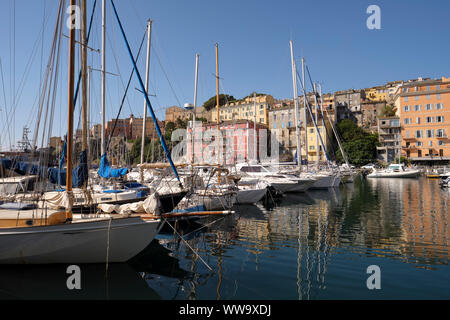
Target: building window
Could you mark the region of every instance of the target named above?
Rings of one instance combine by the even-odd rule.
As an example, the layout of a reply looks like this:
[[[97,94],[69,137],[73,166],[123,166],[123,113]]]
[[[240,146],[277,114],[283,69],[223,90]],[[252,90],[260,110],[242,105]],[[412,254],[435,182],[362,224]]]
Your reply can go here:
[[[408,102],[408,97],[405,97],[404,100],[406,102]]]
[[[273,128],[276,129],[276,123],[274,121],[273,126]]]
[[[408,129],[405,133],[405,137],[408,138],[409,138],[409,133]]]
[[[444,116],[436,116],[436,122],[439,123],[444,122]]]
[[[439,110],[443,109],[443,104],[441,103],[437,103],[436,106],[436,110]]]
[[[428,110],[428,111],[433,109],[433,104],[426,104],[426,110]]]
[[[419,96],[415,96],[415,100],[419,100]]]
[[[420,124],[420,117],[417,117],[416,119],[416,123],[419,124]]]
[[[439,90],[440,89],[440,85],[436,85],[436,90]]]
[[[433,117],[426,117],[426,123],[432,123],[433,121]]]
[[[426,90],[429,91],[430,90],[430,86],[426,86]]]
[[[421,111],[421,105],[414,105],[414,111]]]
[[[433,142],[431,141],[429,141],[429,146],[432,147],[433,146]]]
[[[434,130],[426,130],[426,134],[427,138],[431,138],[434,137]]]
[[[443,141],[438,141],[438,145],[441,146],[445,145],[445,142]]]
[[[436,95],[437,99],[441,99],[441,94],[439,93]]]
[[[419,141],[417,142],[416,143],[416,147],[420,147],[424,144],[423,143]]]
[[[410,111],[410,106],[408,105],[406,106],[404,106],[404,112],[406,112]]]
[[[409,118],[405,118],[404,120],[404,124],[411,124],[411,119]]]
[[[436,137],[441,137],[439,138],[445,137],[445,130],[443,129],[437,129],[436,132]]]
[[[431,97],[428,93],[428,95],[426,95],[426,99],[429,100],[431,99]]]
[[[281,124],[281,128],[283,128],[284,130],[285,126],[283,121]]]
[[[423,137],[422,130],[416,130],[415,133],[415,137],[418,138],[422,138]]]

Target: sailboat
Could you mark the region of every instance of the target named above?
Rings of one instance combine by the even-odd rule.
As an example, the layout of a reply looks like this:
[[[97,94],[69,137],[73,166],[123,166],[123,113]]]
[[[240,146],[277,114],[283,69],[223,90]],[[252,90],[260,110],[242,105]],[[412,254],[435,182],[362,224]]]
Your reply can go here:
[[[156,216],[144,220],[140,215],[110,215],[106,214],[94,216],[72,215],[73,202],[72,183],[72,177],[70,173],[67,177],[66,191],[61,192],[59,201],[64,204],[65,210],[32,207],[24,210],[16,209],[11,210],[5,209],[0,210],[0,264],[32,264],[125,262],[143,250],[154,238],[162,226],[162,220]],[[74,93],[75,32],[75,28],[71,28],[70,32],[68,98],[67,172],[72,172],[72,161]],[[63,14],[65,14],[60,1],[57,27],[62,28]],[[75,8],[76,0],[71,0],[71,6]],[[105,0],[103,0],[103,14],[105,11]],[[113,2],[112,2],[116,16],[120,24]]]

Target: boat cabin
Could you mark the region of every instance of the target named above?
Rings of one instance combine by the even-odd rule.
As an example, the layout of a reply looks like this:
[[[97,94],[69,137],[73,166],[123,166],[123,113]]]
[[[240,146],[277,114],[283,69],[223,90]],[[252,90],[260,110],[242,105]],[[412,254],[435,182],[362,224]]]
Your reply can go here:
[[[389,164],[388,170],[390,170],[394,172],[402,172],[406,171],[403,165],[401,164],[391,164],[390,166]]]

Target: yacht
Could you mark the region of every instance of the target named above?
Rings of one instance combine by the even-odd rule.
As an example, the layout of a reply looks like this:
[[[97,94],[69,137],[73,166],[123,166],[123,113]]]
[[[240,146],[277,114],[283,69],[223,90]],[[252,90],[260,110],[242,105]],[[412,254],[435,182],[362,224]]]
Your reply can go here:
[[[310,176],[306,177],[300,177],[293,174],[285,173],[281,173],[274,167],[270,165],[254,164],[241,164],[236,166],[237,171],[240,173],[244,173],[251,177],[256,177],[262,179],[267,184],[284,193],[293,192],[303,192],[310,188],[317,180]]]
[[[405,168],[403,164],[391,164],[387,169],[377,170],[376,169],[366,177],[369,178],[416,178],[420,175],[421,171],[417,169],[413,169]]]

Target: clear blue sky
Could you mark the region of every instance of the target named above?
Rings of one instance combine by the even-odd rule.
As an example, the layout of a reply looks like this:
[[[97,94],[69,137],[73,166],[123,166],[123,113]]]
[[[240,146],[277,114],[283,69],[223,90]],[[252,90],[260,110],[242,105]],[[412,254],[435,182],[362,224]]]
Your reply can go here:
[[[253,91],[268,93],[277,98],[291,98],[292,92],[289,40],[293,40],[296,61],[305,56],[314,80],[322,83],[325,93],[350,88],[364,88],[395,80],[405,80],[421,76],[434,78],[450,74],[450,42],[448,38],[450,31],[450,1],[392,0],[386,1],[372,0],[320,1],[282,0],[276,1],[258,0],[176,0],[116,0],[117,7],[132,48],[136,52],[149,18],[154,19],[153,30],[150,80],[151,84],[150,94],[157,94],[151,100],[158,117],[164,118],[164,107],[193,102],[195,54],[200,54],[198,103],[202,103],[215,94],[215,42],[219,43],[220,75],[222,79],[220,91],[241,98]],[[0,20],[1,36],[0,55],[4,81],[0,80],[0,122],[1,144],[4,149],[20,139],[24,124],[34,131],[40,80],[47,60],[58,1],[52,0],[1,0]],[[108,19],[107,70],[113,73],[120,73],[121,77],[107,76],[107,119],[115,118],[131,68],[109,1],[107,0]],[[67,118],[67,38],[62,50],[58,97],[52,133],[57,136],[65,134]],[[127,102],[123,109],[122,117],[127,117],[131,112],[138,116],[142,115],[143,97],[135,88],[138,84],[135,77]],[[100,78],[97,72],[92,79],[92,122],[100,122]],[[381,30],[370,30],[366,28],[367,6],[375,4],[381,8]],[[101,0],[98,0],[93,33],[90,44],[94,48],[101,48]],[[100,68],[100,56],[96,53],[89,53],[89,64],[96,68]],[[16,91],[16,110],[14,120],[11,114],[13,85]],[[145,46],[139,63],[140,73],[145,74]],[[47,20],[43,42],[39,40],[44,14]],[[88,12],[94,2],[90,0],[88,4]],[[36,42],[37,46],[34,56],[32,51]],[[27,62],[31,61],[30,68],[26,70]],[[6,110],[11,117],[6,121]]]

